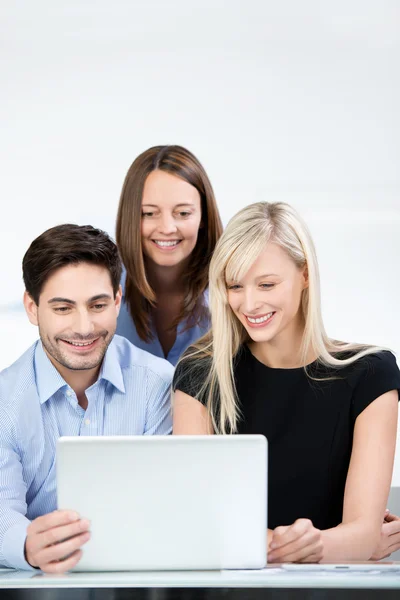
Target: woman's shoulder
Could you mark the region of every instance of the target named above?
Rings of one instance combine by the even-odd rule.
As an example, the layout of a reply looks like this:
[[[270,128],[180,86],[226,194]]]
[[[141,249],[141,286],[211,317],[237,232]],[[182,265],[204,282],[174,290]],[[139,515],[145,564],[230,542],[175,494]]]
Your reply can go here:
[[[361,356],[349,364],[344,366],[345,377],[352,387],[356,386],[360,381],[366,378],[376,378],[383,379],[390,378],[395,380],[400,379],[400,373],[395,356],[391,351],[382,349]],[[343,360],[356,357],[358,353],[355,351],[346,351],[348,352],[337,353],[335,357]]]
[[[400,372],[394,354],[388,350],[383,350],[372,352],[358,358],[344,368],[344,377],[351,390],[353,416],[355,418],[370,404],[375,400],[386,393],[393,390],[400,390]]]
[[[212,365],[212,355],[200,351],[194,346],[189,346],[189,348],[183,353],[176,366],[172,385],[174,391],[181,391],[193,397],[198,397],[205,384]]]

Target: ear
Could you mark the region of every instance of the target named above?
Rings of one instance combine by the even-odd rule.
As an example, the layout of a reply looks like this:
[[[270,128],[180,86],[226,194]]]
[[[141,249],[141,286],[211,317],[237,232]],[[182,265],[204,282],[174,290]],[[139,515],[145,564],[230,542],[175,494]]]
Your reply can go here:
[[[307,263],[303,268],[303,277],[304,281],[303,282],[303,289],[305,289],[309,287],[309,276]]]
[[[26,290],[24,293],[23,300],[24,306],[29,320],[33,325],[38,326],[38,307],[33,299]]]
[[[122,286],[120,285],[115,297],[115,304],[117,312],[117,317],[120,311],[122,300]]]

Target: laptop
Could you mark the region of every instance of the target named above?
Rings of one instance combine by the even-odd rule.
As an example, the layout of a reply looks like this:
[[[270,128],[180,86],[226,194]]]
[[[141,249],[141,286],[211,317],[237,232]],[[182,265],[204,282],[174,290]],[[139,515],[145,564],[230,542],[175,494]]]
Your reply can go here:
[[[260,435],[235,435],[231,436],[147,436],[61,437],[57,443],[57,492],[59,509],[72,509],[91,521],[91,539],[83,547],[83,555],[75,571],[174,570],[259,569],[266,565],[267,495],[267,439]]]

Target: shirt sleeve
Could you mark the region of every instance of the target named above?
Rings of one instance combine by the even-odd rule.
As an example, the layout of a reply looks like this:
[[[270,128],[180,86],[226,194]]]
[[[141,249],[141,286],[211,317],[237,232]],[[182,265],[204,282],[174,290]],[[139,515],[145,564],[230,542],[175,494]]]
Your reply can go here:
[[[361,365],[355,367],[355,374],[357,377],[353,394],[353,415],[354,421],[364,409],[372,403],[376,399],[385,393],[392,390],[400,391],[400,373],[394,355],[388,351],[383,351],[379,353],[368,355],[360,360]]]
[[[25,559],[25,544],[27,529],[30,523],[26,516],[26,486],[23,479],[22,468],[15,437],[15,432],[12,424],[7,414],[0,410],[0,566],[28,570],[34,570]]]
[[[162,377],[150,370],[147,376],[147,399],[148,397],[145,428],[144,435],[169,435],[172,431],[171,395],[172,366],[168,364],[171,369],[171,378],[166,378]]]

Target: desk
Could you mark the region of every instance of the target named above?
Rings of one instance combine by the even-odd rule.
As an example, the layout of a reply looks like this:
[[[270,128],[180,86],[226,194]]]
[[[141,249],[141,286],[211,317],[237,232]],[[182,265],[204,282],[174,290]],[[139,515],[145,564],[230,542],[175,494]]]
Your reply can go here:
[[[123,600],[127,599],[170,600],[205,600],[284,599],[316,600],[320,598],[326,600],[341,599],[389,599],[400,598],[400,561],[396,572],[372,572],[373,564],[370,572],[331,572],[313,571],[291,572],[278,567],[270,567],[262,571],[236,571],[162,572],[74,573],[57,576],[38,573],[6,570],[0,570],[0,600],[22,599],[59,600]]]

